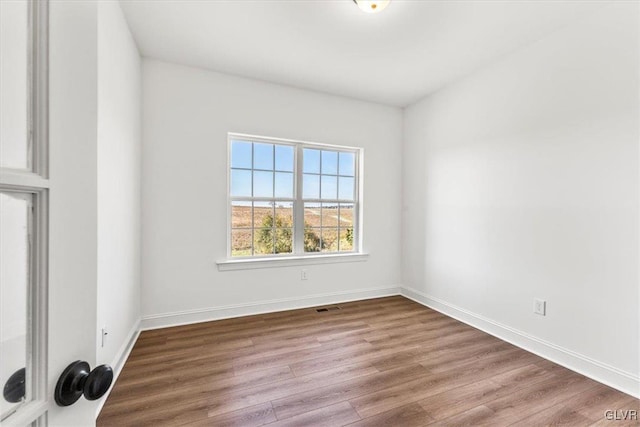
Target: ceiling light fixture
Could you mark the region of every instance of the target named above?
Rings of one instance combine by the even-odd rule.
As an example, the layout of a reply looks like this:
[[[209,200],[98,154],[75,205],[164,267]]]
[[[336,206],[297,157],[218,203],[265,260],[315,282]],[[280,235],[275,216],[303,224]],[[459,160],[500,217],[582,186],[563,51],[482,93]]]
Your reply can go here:
[[[363,11],[367,13],[377,13],[383,11],[387,7],[391,0],[353,0],[359,8]]]

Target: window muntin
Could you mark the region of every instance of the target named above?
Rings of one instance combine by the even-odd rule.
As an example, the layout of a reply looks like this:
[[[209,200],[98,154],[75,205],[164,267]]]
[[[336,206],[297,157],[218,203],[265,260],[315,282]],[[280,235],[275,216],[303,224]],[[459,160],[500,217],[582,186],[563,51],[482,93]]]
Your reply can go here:
[[[294,184],[294,147],[238,140],[231,140],[231,197],[280,198],[293,199]]]
[[[324,202],[320,203],[314,202],[310,203],[304,202],[304,209],[305,235],[305,252],[350,252],[354,251],[354,237],[355,205],[352,203],[346,203]],[[316,236],[320,239],[312,240]]]
[[[320,253],[334,253],[357,252],[357,239],[358,197],[357,193],[359,149],[271,139],[230,135],[229,186],[230,209],[229,214],[229,239],[228,252],[230,257],[250,257],[292,255],[312,255]]]
[[[235,257],[271,254],[293,253],[293,201],[236,201],[231,202],[231,255]]]

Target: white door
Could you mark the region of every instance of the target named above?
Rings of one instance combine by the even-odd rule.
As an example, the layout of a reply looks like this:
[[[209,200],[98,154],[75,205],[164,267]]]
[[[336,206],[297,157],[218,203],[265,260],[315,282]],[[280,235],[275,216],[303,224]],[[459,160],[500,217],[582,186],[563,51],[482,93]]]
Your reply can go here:
[[[0,385],[4,393],[0,397],[0,425],[41,425],[88,426],[94,424],[97,404],[83,399],[71,406],[63,407],[56,405],[53,394],[57,379],[68,364],[79,359],[95,365],[96,283],[96,227],[95,186],[97,27],[96,4],[92,2],[29,0],[0,0]]]

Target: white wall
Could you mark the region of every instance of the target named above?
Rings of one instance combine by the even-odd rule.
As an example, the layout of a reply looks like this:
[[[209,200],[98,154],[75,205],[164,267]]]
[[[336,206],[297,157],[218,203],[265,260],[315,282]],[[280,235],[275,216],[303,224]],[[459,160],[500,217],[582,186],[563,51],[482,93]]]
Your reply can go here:
[[[395,286],[400,282],[400,201],[402,110],[220,74],[204,70],[144,59],[143,64],[143,275],[142,300],[143,317],[292,298],[303,298],[312,295]],[[364,147],[364,249],[371,254],[367,262],[304,266],[310,275],[307,281],[300,281],[300,268],[290,267],[218,272],[215,261],[226,257],[227,229],[227,132],[237,132],[326,143]]]
[[[141,255],[141,156],[141,59],[118,2],[114,1],[103,1],[98,4],[98,154],[97,169],[98,237],[97,344],[97,362],[116,365],[135,331],[140,317]],[[108,333],[103,347],[100,337],[101,329],[106,326]]]
[[[406,109],[403,190],[403,283],[444,306],[501,325],[549,345],[543,348],[574,352],[577,359],[611,370],[610,382],[628,380],[626,390],[637,393],[639,371],[638,236],[639,230],[638,3],[611,3],[596,15],[570,25]],[[534,297],[547,299],[547,317],[532,313]]]

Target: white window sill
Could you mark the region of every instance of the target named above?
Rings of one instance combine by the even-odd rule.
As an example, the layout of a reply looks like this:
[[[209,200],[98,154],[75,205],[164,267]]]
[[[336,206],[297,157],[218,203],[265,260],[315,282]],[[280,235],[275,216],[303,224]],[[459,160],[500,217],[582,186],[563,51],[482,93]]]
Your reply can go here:
[[[218,271],[224,271],[253,269],[296,266],[303,265],[324,264],[354,262],[362,262],[368,259],[369,254],[365,253],[349,253],[345,254],[335,254],[319,255],[297,256],[254,258],[226,259],[217,261]]]

